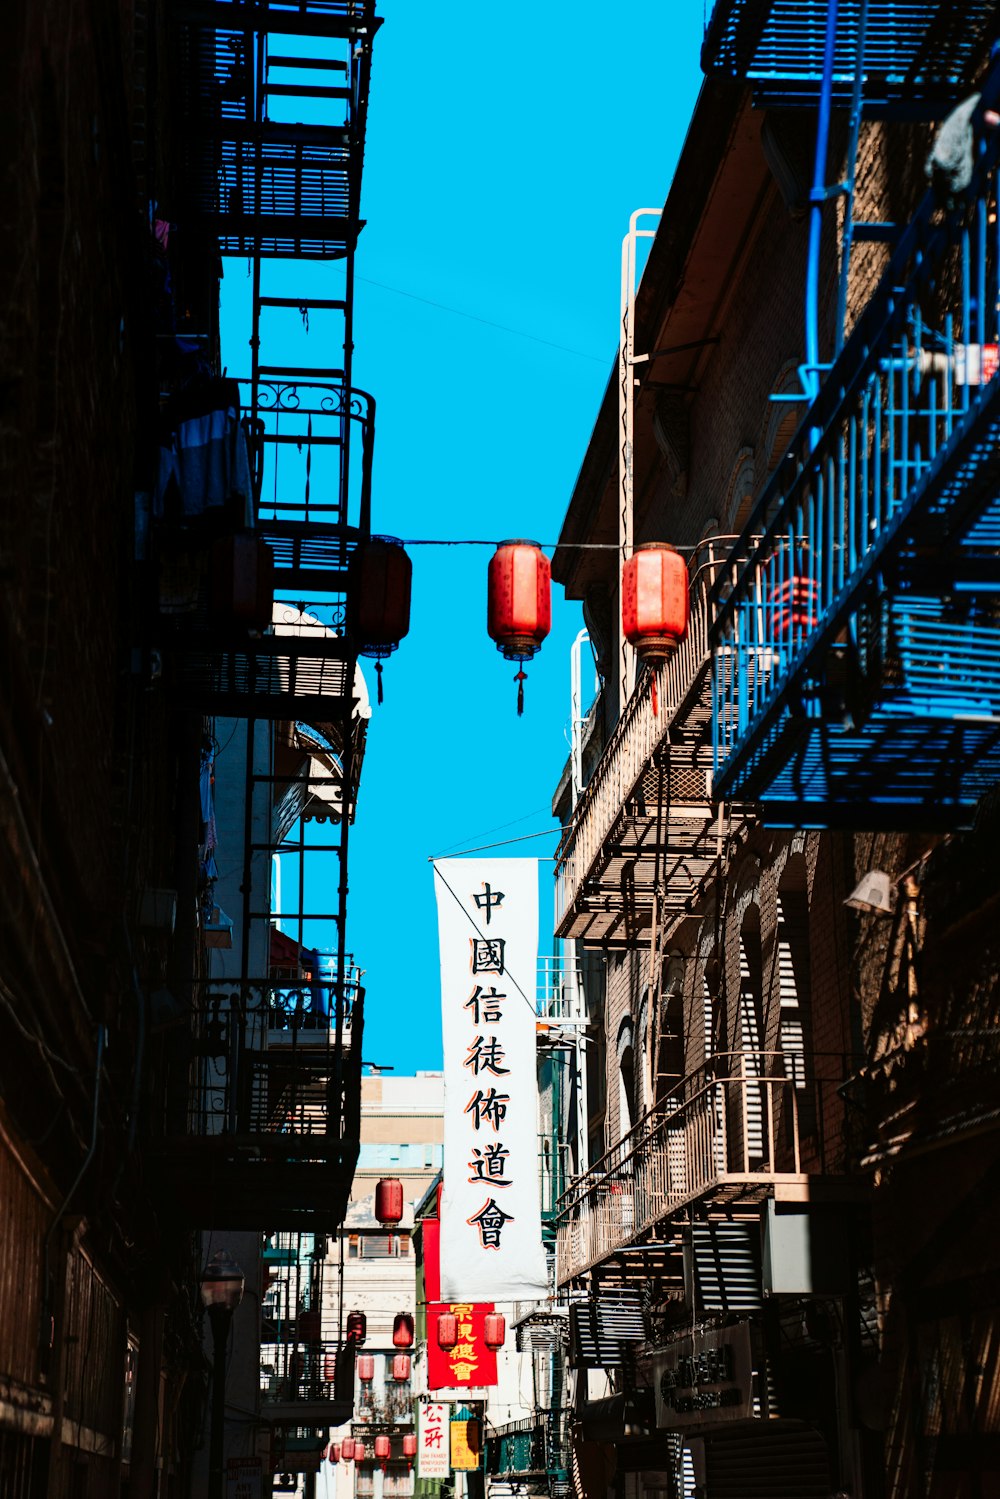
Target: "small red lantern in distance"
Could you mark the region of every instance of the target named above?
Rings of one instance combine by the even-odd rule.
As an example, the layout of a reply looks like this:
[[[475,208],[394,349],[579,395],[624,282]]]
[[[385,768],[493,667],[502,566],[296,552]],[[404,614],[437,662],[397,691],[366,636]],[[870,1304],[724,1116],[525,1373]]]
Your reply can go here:
[[[357,1363],[358,1376],[361,1381],[366,1383],[372,1381],[374,1377],[374,1356],[369,1354],[364,1354],[359,1356]]]
[[[484,1341],[488,1350],[495,1351],[502,1347],[505,1341],[505,1318],[501,1313],[486,1314],[484,1321]]]
[[[395,1381],[402,1382],[409,1380],[411,1372],[411,1360],[409,1355],[403,1354],[398,1354],[393,1357],[392,1368],[392,1376]]]
[[[404,1458],[411,1459],[416,1456],[417,1450],[417,1439],[415,1434],[411,1433],[405,1433],[402,1439],[402,1450]]]
[[[447,1352],[456,1346],[458,1339],[457,1317],[451,1313],[440,1313],[437,1320],[437,1339],[439,1347]]]
[[[380,1224],[387,1226],[400,1224],[403,1216],[403,1186],[400,1180],[393,1178],[383,1178],[377,1185],[375,1197],[375,1215]]]
[[[381,661],[393,653],[409,630],[412,565],[401,542],[391,537],[372,537],[360,543],[350,561],[348,571],[347,631],[360,655],[375,660],[378,679],[378,703],[383,701]]]
[[[622,578],[622,620],[625,637],[643,661],[657,662],[668,656],[686,635],[689,613],[689,597],[687,568],[681,555],[666,543],[642,543],[636,547],[632,556],[625,561]]]
[[[346,1326],[346,1338],[348,1342],[360,1346],[366,1341],[366,1317],[364,1313],[354,1310],[348,1314]]]
[[[366,1449],[363,1441],[356,1441],[354,1449],[354,1457],[357,1464],[366,1460]]]
[[[331,1443],[329,1448],[328,1459],[334,1465],[340,1461],[341,1447],[340,1443]]]
[[[353,1438],[348,1437],[344,1439],[341,1448],[341,1454],[345,1462],[349,1462],[353,1460],[355,1456],[356,1443]]]
[[[488,575],[488,632],[506,659],[518,662],[521,667],[515,677],[518,684],[518,714],[523,713],[523,662],[532,658],[540,648],[551,627],[550,563],[536,543],[520,540],[512,540],[500,544],[490,561]]]
[[[395,1316],[393,1331],[393,1346],[400,1348],[407,1348],[412,1346],[414,1338],[414,1319],[410,1313],[400,1313]]]
[[[387,1461],[390,1455],[391,1447],[390,1438],[386,1435],[379,1435],[375,1437],[374,1452],[376,1459],[382,1462]]]
[[[330,1382],[334,1381],[336,1374],[336,1355],[332,1352],[328,1352],[324,1354],[323,1367],[323,1376],[325,1381]]]

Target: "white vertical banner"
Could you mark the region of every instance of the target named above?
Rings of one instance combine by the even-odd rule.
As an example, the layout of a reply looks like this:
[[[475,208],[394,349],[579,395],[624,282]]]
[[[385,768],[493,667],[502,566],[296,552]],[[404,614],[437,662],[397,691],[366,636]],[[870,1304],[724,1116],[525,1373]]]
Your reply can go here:
[[[536,981],[538,954],[538,868],[536,859],[452,859],[434,861],[440,946],[445,1096],[444,1180],[440,1240],[441,1301],[446,1302],[504,1301],[546,1296],[548,1289],[540,1220],[538,1100],[536,1061]]]
[[[448,1478],[450,1474],[450,1453],[449,1408],[445,1403],[422,1403],[417,1406],[418,1421],[417,1478],[422,1479]]]

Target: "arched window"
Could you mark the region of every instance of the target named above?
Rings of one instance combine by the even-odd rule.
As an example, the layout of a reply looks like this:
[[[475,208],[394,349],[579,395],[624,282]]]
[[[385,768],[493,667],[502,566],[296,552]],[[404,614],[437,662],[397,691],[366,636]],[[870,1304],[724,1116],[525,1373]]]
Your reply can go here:
[[[619,1098],[619,1137],[624,1136],[633,1126],[637,1118],[634,1040],[634,1026],[630,1016],[625,1016],[619,1028],[617,1042]]]
[[[723,513],[725,534],[737,535],[741,532],[751,513],[756,489],[754,449],[746,445],[739,452],[728,483]]]

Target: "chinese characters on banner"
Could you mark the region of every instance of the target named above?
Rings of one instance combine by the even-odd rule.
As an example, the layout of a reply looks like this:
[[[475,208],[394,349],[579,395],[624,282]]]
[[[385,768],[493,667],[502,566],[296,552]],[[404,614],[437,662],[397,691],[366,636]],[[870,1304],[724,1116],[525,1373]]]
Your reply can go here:
[[[444,1186],[441,1209],[441,1296],[459,1302],[527,1299],[548,1293],[540,1226],[535,1012],[538,916],[537,860],[529,859],[444,859],[435,863],[441,966],[445,1088]]]
[[[431,1403],[418,1405],[418,1430],[417,1475],[418,1479],[446,1478],[450,1476],[450,1409],[446,1404]]]
[[[465,1417],[450,1420],[450,1448],[452,1469],[459,1471],[473,1471],[479,1468],[481,1446],[479,1421],[473,1418]]]
[[[429,1303],[427,1309],[428,1389],[433,1390],[492,1386],[497,1384],[497,1359],[495,1351],[487,1348],[485,1342],[485,1316],[493,1310],[493,1303]],[[436,1340],[437,1317],[442,1313],[455,1314],[458,1337],[455,1346],[450,1350],[441,1349]]]

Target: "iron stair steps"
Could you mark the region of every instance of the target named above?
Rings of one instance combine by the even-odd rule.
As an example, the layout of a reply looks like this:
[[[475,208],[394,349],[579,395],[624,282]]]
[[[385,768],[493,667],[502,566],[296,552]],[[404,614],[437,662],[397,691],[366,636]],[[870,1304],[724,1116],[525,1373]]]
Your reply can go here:
[[[259,298],[260,308],[282,308],[296,310],[302,309],[340,311],[347,312],[347,302],[341,299],[321,298],[307,296],[291,297],[263,296]],[[342,376],[343,371],[336,372]]]

